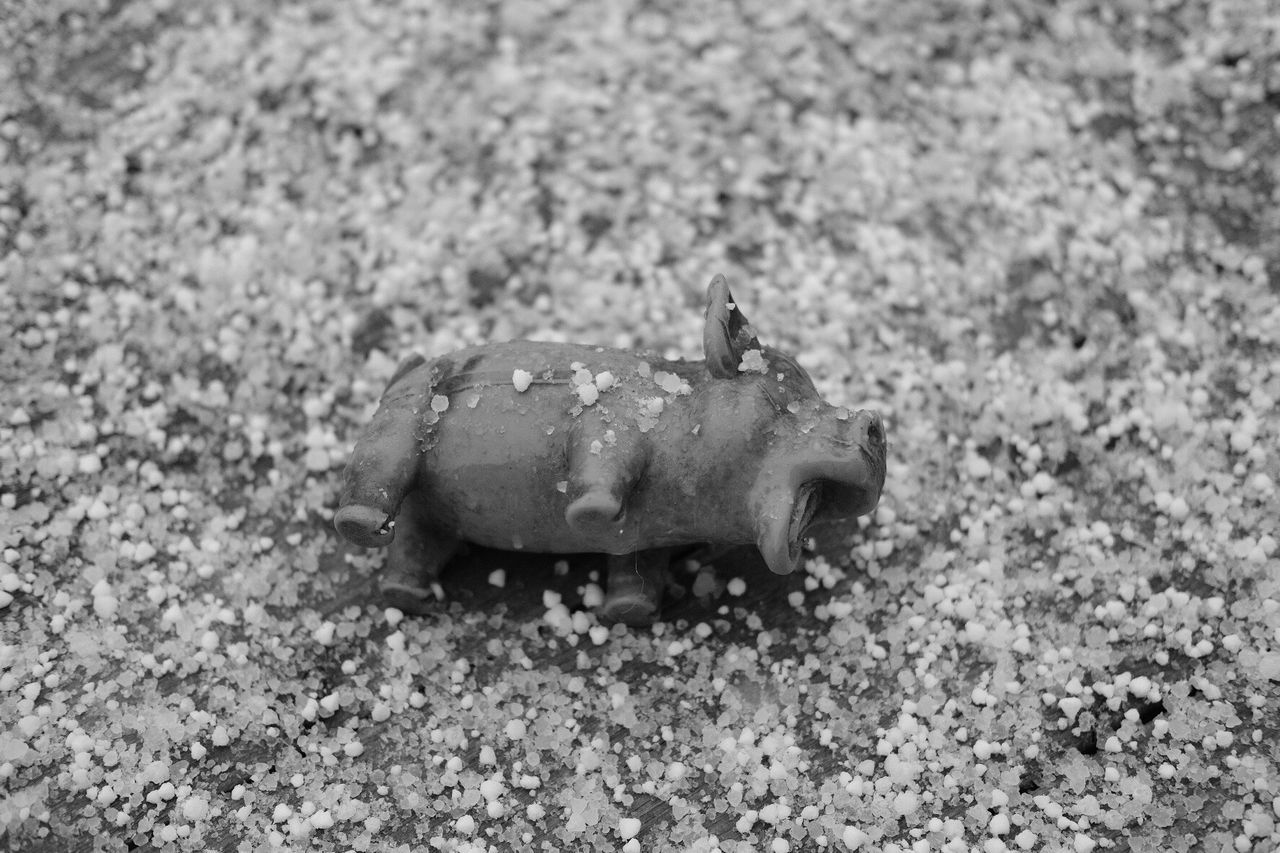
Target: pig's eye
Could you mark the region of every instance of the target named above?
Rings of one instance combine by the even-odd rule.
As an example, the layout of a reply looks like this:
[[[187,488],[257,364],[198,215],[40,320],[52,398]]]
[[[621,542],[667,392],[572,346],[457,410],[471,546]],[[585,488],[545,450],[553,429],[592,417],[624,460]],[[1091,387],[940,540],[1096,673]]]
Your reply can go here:
[[[874,445],[879,445],[883,443],[884,439],[883,429],[878,422],[873,422],[868,426],[867,433],[868,440]]]

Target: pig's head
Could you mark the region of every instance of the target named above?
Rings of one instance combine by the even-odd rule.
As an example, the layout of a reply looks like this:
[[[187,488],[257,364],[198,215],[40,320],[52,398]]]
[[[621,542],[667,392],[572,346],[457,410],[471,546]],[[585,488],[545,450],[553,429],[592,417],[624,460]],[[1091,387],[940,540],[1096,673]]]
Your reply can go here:
[[[724,276],[717,276],[709,286],[704,338],[706,366],[712,377],[742,386],[734,392],[763,397],[767,421],[762,425],[764,454],[748,499],[758,547],[771,571],[781,574],[793,572],[799,565],[802,547],[812,525],[821,522],[852,518],[872,512],[879,500],[886,472],[886,444],[880,416],[872,410],[851,411],[829,405],[821,399],[808,375],[791,357],[761,343],[734,301]]]

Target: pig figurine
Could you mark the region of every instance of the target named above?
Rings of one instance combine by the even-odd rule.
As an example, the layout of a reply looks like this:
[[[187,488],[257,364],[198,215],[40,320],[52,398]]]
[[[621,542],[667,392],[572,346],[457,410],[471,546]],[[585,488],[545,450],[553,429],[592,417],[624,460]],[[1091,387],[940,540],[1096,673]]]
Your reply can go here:
[[[349,461],[335,525],[342,536],[360,547],[391,547],[380,587],[391,603],[409,612],[421,612],[442,567],[462,542],[542,553],[598,552],[609,555],[606,597],[597,615],[604,621],[646,624],[657,618],[671,549],[694,544],[755,544],[773,573],[795,572],[810,524],[820,520],[851,519],[875,509],[886,475],[886,442],[879,414],[833,407],[821,400],[807,373],[789,356],[760,343],[720,275],[709,286],[703,339],[705,362],[676,361],[605,347],[520,341],[467,348],[430,361],[414,355],[399,367]]]

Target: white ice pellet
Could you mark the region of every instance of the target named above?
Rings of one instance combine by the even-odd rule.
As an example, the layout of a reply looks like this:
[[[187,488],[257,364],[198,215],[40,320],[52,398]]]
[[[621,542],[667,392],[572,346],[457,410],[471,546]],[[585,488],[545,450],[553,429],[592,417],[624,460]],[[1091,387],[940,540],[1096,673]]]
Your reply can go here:
[[[602,371],[594,376],[594,383],[597,389],[601,392],[606,391],[613,387],[615,380],[614,375],[608,371]]]
[[[992,470],[990,462],[980,455],[975,454],[968,457],[966,461],[966,467],[971,478],[976,479],[984,479],[990,475]]]
[[[313,637],[317,643],[323,646],[328,646],[332,644],[334,640],[336,625],[331,621],[326,620],[320,624],[313,633]]]
[[[482,797],[488,802],[496,801],[502,796],[505,791],[505,786],[499,777],[491,777],[481,782],[479,788]]]
[[[738,372],[751,372],[764,373],[768,372],[768,364],[764,358],[760,349],[749,349],[744,353],[738,366]]]
[[[183,802],[182,813],[184,818],[195,821],[203,819],[208,813],[209,809],[209,805],[208,801],[200,797],[192,797]]]
[[[524,739],[527,733],[527,727],[523,720],[517,719],[512,719],[506,724],[505,731],[507,737],[512,740],[518,741]]]
[[[739,597],[746,592],[747,586],[743,579],[735,577],[728,582],[727,587],[729,594],[735,597]]]
[[[575,391],[580,401],[586,406],[590,406],[597,402],[600,393],[596,385],[583,383],[577,386]]]
[[[107,594],[95,595],[93,601],[93,607],[95,614],[102,618],[107,619],[113,616],[117,612],[119,600],[108,592]]]
[[[619,836],[625,841],[629,840],[637,836],[642,827],[641,821],[636,818],[620,818],[618,826]]]
[[[433,395],[430,405],[431,409],[438,414],[445,412],[449,407],[449,398],[444,395]]]
[[[533,378],[532,374],[527,371],[520,369],[515,369],[512,375],[512,382],[516,391],[522,393],[526,391],[532,383]]]
[[[851,851],[855,851],[859,849],[870,840],[869,835],[855,826],[845,826],[841,838],[844,845]]]
[[[676,374],[667,373],[662,375],[662,378],[659,384],[667,393],[674,394],[678,393],[684,383],[682,379]],[[655,382],[657,379],[657,374],[655,374]]]
[[[474,818],[468,814],[464,814],[455,821],[455,828],[457,832],[463,835],[472,835],[475,831],[476,826]]]
[[[893,804],[894,810],[899,817],[906,817],[915,813],[918,809],[920,805],[920,799],[919,795],[912,791],[905,791],[898,794],[895,798]]]

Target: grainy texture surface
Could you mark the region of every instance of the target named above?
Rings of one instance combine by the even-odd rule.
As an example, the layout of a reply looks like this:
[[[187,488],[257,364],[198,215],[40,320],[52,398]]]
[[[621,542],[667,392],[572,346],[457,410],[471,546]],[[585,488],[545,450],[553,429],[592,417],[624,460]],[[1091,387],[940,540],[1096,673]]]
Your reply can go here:
[[[1280,19],[1272,2],[741,2],[710,5],[655,2],[9,2],[0,16],[0,845],[13,850],[981,850],[1272,851],[1280,844],[1280,584],[1276,543],[1280,298]],[[344,549],[330,527],[340,468],[398,358],[522,336],[698,354],[701,291],[722,270],[765,340],[798,355],[832,403],[882,409],[892,444],[886,498],[870,522],[825,532],[806,571],[775,579],[751,553],[732,553],[684,577],[686,592],[652,631],[606,630],[588,615],[600,561],[475,552],[444,578],[449,599],[428,617],[396,619],[367,597],[382,555]]]

